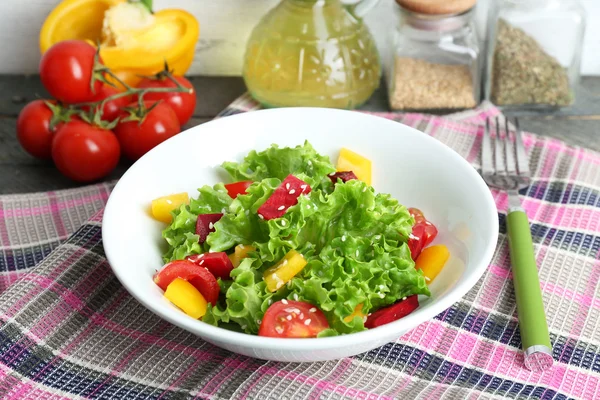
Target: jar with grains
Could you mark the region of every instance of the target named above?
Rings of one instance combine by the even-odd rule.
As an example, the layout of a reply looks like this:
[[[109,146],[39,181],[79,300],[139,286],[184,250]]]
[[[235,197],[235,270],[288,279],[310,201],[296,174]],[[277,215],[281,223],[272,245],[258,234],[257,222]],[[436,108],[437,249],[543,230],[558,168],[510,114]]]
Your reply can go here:
[[[585,26],[585,12],[578,0],[563,1],[559,0],[497,0],[490,9],[488,29],[488,42],[485,93],[485,98],[504,109],[549,109],[570,106],[574,101],[574,88],[580,78],[580,64]]]
[[[478,104],[480,97],[480,55],[479,42],[473,20],[474,9],[476,0],[397,0],[399,16],[399,23],[391,38],[391,50],[384,61],[390,108],[394,110],[452,110],[473,108]]]

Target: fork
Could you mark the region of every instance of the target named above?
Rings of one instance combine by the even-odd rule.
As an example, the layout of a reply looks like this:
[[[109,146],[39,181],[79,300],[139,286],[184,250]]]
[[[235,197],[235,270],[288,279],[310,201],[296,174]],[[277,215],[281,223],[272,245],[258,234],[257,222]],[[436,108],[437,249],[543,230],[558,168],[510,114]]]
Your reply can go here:
[[[481,174],[488,186],[508,192],[508,207],[506,220],[519,325],[524,355],[524,364],[529,370],[540,372],[550,368],[553,362],[551,345],[541,292],[528,217],[521,204],[518,191],[528,187],[531,182],[528,159],[522,139],[518,119],[514,121],[515,131],[511,133],[506,117],[503,130],[500,125],[500,120],[496,116],[493,126],[488,118],[486,122],[481,151]]]

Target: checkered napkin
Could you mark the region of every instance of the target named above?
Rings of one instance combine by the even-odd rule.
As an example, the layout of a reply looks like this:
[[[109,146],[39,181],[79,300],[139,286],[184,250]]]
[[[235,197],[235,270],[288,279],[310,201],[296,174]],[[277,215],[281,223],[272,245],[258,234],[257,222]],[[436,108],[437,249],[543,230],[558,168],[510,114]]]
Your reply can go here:
[[[354,357],[319,363],[269,362],[238,355],[210,345],[199,338],[158,318],[134,300],[118,282],[104,257],[101,234],[102,210],[113,184],[103,184],[75,190],[0,197],[0,396],[9,399],[77,398],[130,399],[152,398],[175,399],[193,398],[210,399],[415,399],[535,398],[539,399],[600,398],[600,153],[568,146],[557,140],[526,134],[524,140],[530,155],[534,183],[520,194],[530,219],[555,359],[554,368],[543,373],[532,373],[523,367],[505,224],[506,195],[492,191],[499,210],[500,234],[496,253],[486,273],[465,297],[442,313],[385,346]],[[500,114],[490,103],[475,110],[444,117],[415,114],[375,113],[416,128],[449,145],[477,168],[484,118]],[[222,117],[259,108],[248,97],[241,97],[218,117]]]

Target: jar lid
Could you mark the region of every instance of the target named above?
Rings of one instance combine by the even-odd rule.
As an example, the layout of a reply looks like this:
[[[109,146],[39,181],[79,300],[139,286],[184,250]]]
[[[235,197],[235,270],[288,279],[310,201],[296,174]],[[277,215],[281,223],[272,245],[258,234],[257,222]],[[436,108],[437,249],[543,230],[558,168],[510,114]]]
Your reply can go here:
[[[459,14],[471,9],[475,6],[477,0],[395,0],[403,8],[413,12],[432,15],[440,15]]]

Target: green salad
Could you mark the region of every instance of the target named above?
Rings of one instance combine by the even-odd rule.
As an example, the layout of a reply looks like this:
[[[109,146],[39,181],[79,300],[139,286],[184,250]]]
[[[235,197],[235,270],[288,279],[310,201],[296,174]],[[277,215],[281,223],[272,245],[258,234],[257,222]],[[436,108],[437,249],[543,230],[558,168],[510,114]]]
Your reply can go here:
[[[338,171],[327,156],[321,155],[306,141],[303,145],[281,148],[274,144],[262,152],[251,151],[241,163],[225,161],[221,167],[230,175],[230,182],[201,187],[197,197],[171,211],[172,221],[161,234],[168,245],[163,257],[166,266],[153,279],[165,292],[166,297],[190,315],[206,323],[252,334],[279,337],[319,337],[352,333],[375,327],[406,315],[418,306],[417,295],[431,295],[423,271],[415,268],[408,240],[420,240],[423,247],[434,238],[415,237],[412,233],[416,220],[409,210],[388,194],[377,192],[350,171]]]

